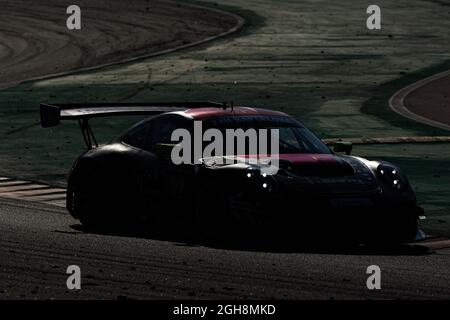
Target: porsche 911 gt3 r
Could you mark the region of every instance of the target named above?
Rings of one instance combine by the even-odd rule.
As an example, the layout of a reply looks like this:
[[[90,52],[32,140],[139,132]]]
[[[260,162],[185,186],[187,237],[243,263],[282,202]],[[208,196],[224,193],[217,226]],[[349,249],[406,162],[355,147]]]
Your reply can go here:
[[[310,235],[318,234],[362,240],[401,241],[415,240],[419,217],[423,210],[417,206],[415,195],[407,178],[397,166],[384,161],[371,161],[349,154],[352,145],[341,143],[335,144],[335,153],[313,133],[297,120],[281,112],[249,107],[232,107],[212,102],[183,103],[112,104],[80,105],[41,105],[41,122],[44,127],[56,126],[61,120],[74,119],[79,121],[88,149],[75,162],[68,177],[67,208],[71,215],[87,226],[99,226],[110,222],[145,221],[152,223],[180,223],[197,227],[209,235],[228,235],[240,232],[275,232],[279,234]],[[192,131],[195,121],[202,121],[204,128],[232,129],[245,128],[279,130],[279,170],[273,174],[262,174],[264,155],[257,155],[257,162],[248,160],[256,155],[223,155],[235,161],[218,161],[220,157],[205,157],[191,164],[174,164],[170,157],[170,147],[175,146],[170,136],[176,128]],[[87,120],[93,117],[130,114],[147,114],[153,116],[138,123],[109,143],[99,147]],[[346,151],[346,155],[337,154],[338,151]]]

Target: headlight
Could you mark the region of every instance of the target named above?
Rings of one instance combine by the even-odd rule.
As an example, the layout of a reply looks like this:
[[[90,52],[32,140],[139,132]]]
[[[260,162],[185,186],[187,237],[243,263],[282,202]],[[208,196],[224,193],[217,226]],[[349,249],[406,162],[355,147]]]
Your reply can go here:
[[[275,178],[271,175],[264,172],[261,172],[260,168],[256,167],[249,167],[245,172],[245,173],[247,180],[251,181],[253,186],[255,186],[257,190],[262,191],[269,192],[273,190],[276,186],[276,182]]]
[[[252,179],[258,178],[261,174],[260,169],[257,167],[249,167],[246,169],[246,173],[245,173],[247,178]]]
[[[384,183],[395,190],[399,191],[403,190],[406,185],[406,182],[399,170],[399,169],[391,165],[384,164],[380,164],[377,168],[377,173],[378,175]]]

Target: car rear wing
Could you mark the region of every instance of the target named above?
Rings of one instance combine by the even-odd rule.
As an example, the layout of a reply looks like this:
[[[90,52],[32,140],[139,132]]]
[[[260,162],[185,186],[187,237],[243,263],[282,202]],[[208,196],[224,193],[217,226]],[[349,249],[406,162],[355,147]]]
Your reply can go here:
[[[160,103],[156,102],[148,103],[97,103],[75,104],[40,104],[40,113],[41,125],[45,128],[56,126],[63,120],[77,120],[79,124],[86,144],[89,149],[98,146],[96,139],[89,124],[89,119],[97,117],[137,115],[155,115],[173,111],[180,111],[192,108],[208,107],[221,108],[227,108],[227,104],[217,102],[208,101],[204,102],[164,102]]]

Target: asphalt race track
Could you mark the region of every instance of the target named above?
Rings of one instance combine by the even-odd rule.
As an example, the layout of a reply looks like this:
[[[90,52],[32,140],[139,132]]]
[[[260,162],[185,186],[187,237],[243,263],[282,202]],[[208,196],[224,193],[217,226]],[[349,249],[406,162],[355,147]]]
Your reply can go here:
[[[113,299],[136,298],[187,298],[191,299],[204,298],[294,299],[301,298],[333,299],[424,298],[450,298],[450,273],[449,262],[450,249],[441,249],[433,252],[422,246],[405,246],[389,250],[349,249],[324,250],[297,246],[293,244],[280,246],[264,244],[244,246],[208,245],[199,240],[173,239],[149,235],[137,237],[88,233],[62,209],[54,206],[10,200],[1,200],[0,208],[0,299],[21,298],[39,299],[64,298],[76,299],[97,298]],[[366,285],[366,268],[373,263],[381,267],[381,290],[367,290]],[[78,265],[81,269],[81,290],[69,291],[66,287],[66,268],[70,265]]]

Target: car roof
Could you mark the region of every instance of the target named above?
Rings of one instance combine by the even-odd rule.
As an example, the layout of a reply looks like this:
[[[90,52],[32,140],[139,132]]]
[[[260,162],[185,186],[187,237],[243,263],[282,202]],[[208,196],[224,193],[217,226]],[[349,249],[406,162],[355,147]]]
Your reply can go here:
[[[216,108],[207,107],[203,108],[193,108],[180,112],[183,116],[196,120],[205,120],[212,117],[229,116],[241,116],[254,115],[277,116],[289,116],[284,113],[279,111],[275,111],[267,109],[239,106],[238,107]]]
[[[183,111],[176,111],[168,112],[152,117],[147,118],[136,123],[119,135],[118,139],[120,139],[129,132],[152,120],[169,115],[175,115],[190,121],[201,120],[205,120],[211,118],[226,116],[265,116],[286,117],[299,124],[302,125],[301,123],[284,112],[271,110],[270,109],[256,108],[244,106],[232,107],[234,108],[229,107],[225,108],[213,107],[204,107],[188,108]]]

